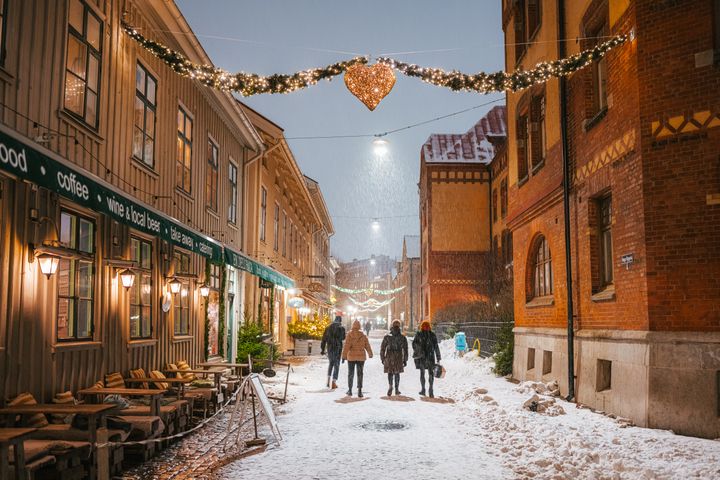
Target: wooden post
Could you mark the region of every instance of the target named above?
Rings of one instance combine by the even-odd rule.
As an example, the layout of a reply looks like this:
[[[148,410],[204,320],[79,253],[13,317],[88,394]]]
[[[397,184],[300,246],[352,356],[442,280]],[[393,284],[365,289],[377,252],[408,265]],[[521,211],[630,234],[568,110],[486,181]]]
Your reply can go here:
[[[105,426],[98,428],[96,434],[97,440],[97,445],[101,445],[96,449],[97,465],[97,476],[98,480],[109,480],[109,475],[110,471],[109,466],[109,447],[106,445],[109,439],[108,430]]]

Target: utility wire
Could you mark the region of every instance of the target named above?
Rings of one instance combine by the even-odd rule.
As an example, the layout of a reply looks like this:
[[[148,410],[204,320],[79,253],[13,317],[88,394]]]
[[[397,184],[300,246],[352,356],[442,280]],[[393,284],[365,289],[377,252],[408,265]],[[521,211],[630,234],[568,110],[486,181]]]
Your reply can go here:
[[[320,136],[309,136],[285,137],[286,140],[303,140],[326,139],[360,138],[369,138],[374,137],[379,138],[406,130],[455,116],[493,104],[498,102],[505,101],[505,97],[502,97],[471,107],[416,123],[383,132],[363,134],[328,135]]]

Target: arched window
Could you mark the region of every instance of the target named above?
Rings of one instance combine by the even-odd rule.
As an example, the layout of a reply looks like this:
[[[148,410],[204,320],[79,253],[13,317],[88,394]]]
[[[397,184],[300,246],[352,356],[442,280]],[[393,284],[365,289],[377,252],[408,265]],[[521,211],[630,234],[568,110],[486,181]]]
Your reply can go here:
[[[535,243],[534,254],[532,263],[533,269],[533,287],[532,289],[533,297],[539,297],[552,295],[553,291],[553,285],[551,255],[548,243],[544,236],[540,236]]]

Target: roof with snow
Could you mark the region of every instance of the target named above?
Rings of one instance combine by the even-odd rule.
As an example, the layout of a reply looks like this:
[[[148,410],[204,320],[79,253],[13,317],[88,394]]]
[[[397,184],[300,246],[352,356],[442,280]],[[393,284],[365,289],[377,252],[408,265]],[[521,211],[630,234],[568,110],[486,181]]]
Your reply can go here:
[[[503,105],[494,107],[469,130],[463,134],[432,134],[422,147],[421,155],[426,163],[489,163],[492,159],[494,152],[494,147],[489,138],[507,135],[506,112],[506,107]]]
[[[412,235],[406,235],[403,240],[405,245],[406,253],[407,258],[420,258],[421,244],[420,240],[420,236]]]

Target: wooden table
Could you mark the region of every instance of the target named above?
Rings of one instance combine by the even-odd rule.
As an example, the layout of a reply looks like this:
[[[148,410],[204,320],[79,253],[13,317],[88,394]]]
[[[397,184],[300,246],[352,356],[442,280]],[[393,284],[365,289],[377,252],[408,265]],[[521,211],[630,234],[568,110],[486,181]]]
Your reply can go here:
[[[100,418],[100,428],[106,428],[106,415],[118,406],[111,404],[82,404],[78,405],[72,404],[34,404],[30,405],[22,405],[0,408],[0,416],[7,416],[14,417],[19,415],[50,414],[71,414],[88,415],[90,440],[94,444],[97,439],[97,419]]]
[[[94,396],[103,398],[108,395],[137,396],[150,397],[150,413],[154,416],[160,416],[160,399],[168,390],[150,389],[118,388],[88,388],[77,392],[79,396]]]
[[[215,387],[220,394],[221,390],[221,379],[222,375],[225,371],[225,368],[210,368],[208,369],[182,370],[180,369],[171,369],[165,370],[166,373],[185,374],[191,373],[197,375],[203,375],[212,374],[214,377]]]
[[[240,363],[218,362],[204,362],[196,365],[202,368],[207,369],[215,367],[226,368],[230,368],[234,370],[235,375],[242,379],[242,368],[250,367],[248,363]]]
[[[192,379],[180,378],[167,378],[161,379],[146,377],[141,378],[133,378],[125,379],[125,383],[149,383],[158,384],[165,383],[173,386],[177,385],[177,397],[179,401],[183,397],[185,385],[192,382]]]
[[[14,445],[14,459],[15,479],[20,480],[26,478],[23,440],[38,429],[35,428],[0,428],[0,479],[9,479],[9,447]]]

